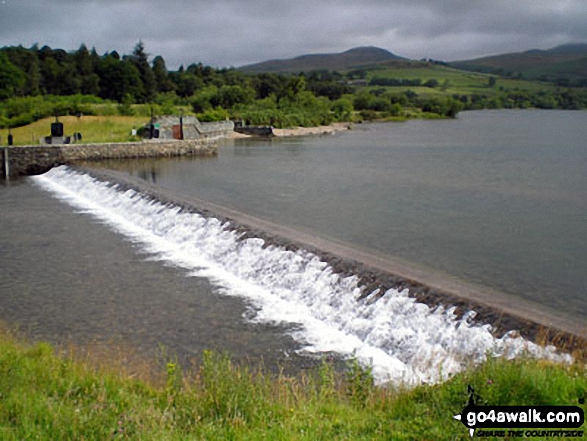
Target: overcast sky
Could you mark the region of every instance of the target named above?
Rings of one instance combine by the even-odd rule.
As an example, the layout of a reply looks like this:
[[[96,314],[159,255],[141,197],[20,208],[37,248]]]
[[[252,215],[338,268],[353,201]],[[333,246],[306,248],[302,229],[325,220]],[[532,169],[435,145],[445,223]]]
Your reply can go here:
[[[217,67],[239,66],[275,58],[288,58],[308,53],[340,52],[358,46],[375,46],[387,49],[398,55],[414,59],[431,58],[448,61],[537,48],[546,49],[569,42],[587,42],[587,0],[291,0],[285,1],[249,0],[0,0],[0,46],[19,45],[29,47],[35,43],[74,51],[84,42],[90,49],[93,45],[99,53],[115,50],[122,54],[129,54],[139,39],[143,41],[149,54],[163,56],[169,69],[199,61]]]

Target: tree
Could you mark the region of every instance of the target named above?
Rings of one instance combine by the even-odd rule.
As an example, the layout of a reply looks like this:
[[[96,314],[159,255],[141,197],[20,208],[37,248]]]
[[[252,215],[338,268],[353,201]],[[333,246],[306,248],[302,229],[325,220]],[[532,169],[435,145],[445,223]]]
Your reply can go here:
[[[231,108],[238,104],[246,104],[252,102],[255,96],[255,90],[249,87],[243,87],[236,85],[224,85],[219,90],[216,98],[217,102],[215,104],[223,107],[224,108]]]
[[[142,90],[139,96],[135,96],[140,102],[151,102],[156,91],[156,83],[155,76],[148,61],[148,56],[145,51],[144,43],[140,40],[139,40],[134,49],[132,54],[129,58],[130,62],[135,66],[139,73],[139,76],[142,83]]]
[[[77,73],[81,80],[81,85],[80,90],[82,94],[91,95],[98,95],[100,91],[99,84],[99,77],[95,74],[94,69],[95,68],[93,59],[85,44],[82,44],[78,50],[74,53],[73,58],[75,62]]]
[[[44,57],[44,60],[42,57],[41,72],[41,86],[44,93],[49,94],[58,95],[60,87],[59,85],[60,79],[60,67],[56,60],[51,57]]]
[[[47,46],[43,46],[37,53],[39,61],[40,79],[40,86],[42,93],[57,95],[72,95],[80,92],[81,84],[81,79],[77,72],[73,58],[64,51],[60,49],[54,50]]]
[[[178,96],[185,98],[192,96],[199,90],[204,87],[204,83],[201,78],[196,76],[189,72],[184,71],[181,65],[180,68],[177,72],[170,73],[169,78]]]
[[[161,56],[158,56],[153,59],[152,68],[156,84],[156,88],[157,92],[162,93],[166,93],[175,90],[174,84],[170,81],[168,72],[164,60]]]
[[[268,97],[271,95],[280,96],[284,96],[285,82],[284,77],[273,73],[262,73],[255,76],[252,81],[252,85],[256,91],[256,95],[258,99],[263,99]]]
[[[143,95],[143,87],[138,69],[130,61],[126,60],[120,61],[109,55],[101,60],[99,65],[98,74],[100,78],[100,98],[115,100],[121,102],[126,95],[130,95],[135,100],[140,99]]]
[[[3,52],[0,52],[0,100],[10,98],[22,91],[26,81],[24,73],[10,62],[7,55]]]
[[[313,92],[317,96],[323,96],[327,97],[330,101],[336,100],[342,97],[342,95],[347,94],[352,92],[352,89],[348,85],[333,81],[313,81],[308,83],[307,89]]]
[[[288,79],[282,94],[278,97],[279,99],[286,98],[290,101],[294,101],[302,91],[304,91],[306,86],[306,82],[303,75],[299,75],[297,76],[293,76]]]
[[[39,95],[41,93],[40,88],[41,77],[40,72],[39,62],[36,53],[29,53],[29,60],[26,72],[26,80],[25,91],[24,89],[26,95],[35,96]]]

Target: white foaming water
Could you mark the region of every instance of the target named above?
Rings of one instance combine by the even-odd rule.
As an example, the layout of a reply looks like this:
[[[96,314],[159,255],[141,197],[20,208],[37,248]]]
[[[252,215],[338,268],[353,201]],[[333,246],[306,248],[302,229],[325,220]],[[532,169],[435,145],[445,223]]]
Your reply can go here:
[[[357,300],[364,288],[358,286],[358,277],[341,277],[315,255],[304,251],[291,252],[276,246],[263,247],[262,239],[239,240],[239,234],[229,230],[217,219],[207,218],[150,200],[132,190],[124,191],[66,167],[60,167],[32,179],[40,186],[74,207],[92,215],[135,242],[156,258],[189,270],[191,275],[209,278],[222,294],[244,298],[252,305],[251,321],[295,325],[294,338],[304,346],[304,351],[313,353],[332,352],[345,356],[352,356],[373,369],[373,375],[378,383],[390,382],[411,384],[442,381],[472,362],[482,362],[488,354],[512,358],[523,353],[570,362],[569,355],[557,355],[553,346],[544,348],[511,334],[498,339],[491,335],[489,326],[472,325],[473,311],[460,319],[455,316],[454,309],[431,308],[408,297],[408,293],[390,289],[377,301]]]

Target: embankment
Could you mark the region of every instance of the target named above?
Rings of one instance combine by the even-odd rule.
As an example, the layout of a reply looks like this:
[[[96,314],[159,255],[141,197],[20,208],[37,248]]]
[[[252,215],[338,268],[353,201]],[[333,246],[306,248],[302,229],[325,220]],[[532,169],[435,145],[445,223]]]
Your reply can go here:
[[[461,316],[472,310],[477,313],[475,322],[492,324],[495,336],[514,329],[519,331],[523,336],[532,340],[546,339],[551,342],[564,347],[587,347],[587,330],[584,324],[569,321],[565,318],[539,309],[535,305],[501,293],[442,277],[412,268],[387,258],[376,256],[349,246],[320,238],[269,222],[204,201],[178,194],[168,189],[162,190],[146,182],[136,180],[125,174],[108,169],[81,167],[76,168],[100,180],[118,184],[121,189],[133,189],[164,204],[172,204],[190,212],[195,212],[207,217],[213,217],[228,223],[230,229],[242,233],[241,239],[252,237],[264,239],[266,245],[276,245],[291,250],[303,249],[312,252],[330,265],[334,271],[345,276],[356,275],[360,280],[360,284],[366,287],[363,297],[368,302],[375,302],[390,288],[407,289],[412,297],[430,306],[455,306],[457,314]]]
[[[2,148],[1,159],[2,177],[9,177],[41,174],[58,165],[71,164],[77,161],[87,161],[107,159],[115,159],[176,156],[212,156],[217,154],[217,137],[184,140],[172,140],[117,143],[91,144],[74,144],[47,146],[23,146]]]

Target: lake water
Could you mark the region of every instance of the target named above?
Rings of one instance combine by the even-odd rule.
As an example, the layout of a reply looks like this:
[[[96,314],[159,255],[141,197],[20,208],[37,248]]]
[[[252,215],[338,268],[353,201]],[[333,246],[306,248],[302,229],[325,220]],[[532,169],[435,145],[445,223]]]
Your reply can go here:
[[[106,345],[119,347],[155,361],[162,355],[161,348],[169,355],[177,355],[184,364],[191,357],[196,357],[205,349],[228,351],[237,359],[249,359],[256,363],[263,359],[268,365],[293,363],[296,369],[304,365],[304,360],[293,359],[298,346],[286,332],[288,327],[252,324],[244,317],[248,306],[237,298],[217,295],[208,279],[201,277],[186,277],[186,271],[151,259],[135,244],[90,216],[51,196],[29,178],[11,182],[9,186],[0,186],[0,319],[10,325],[16,325],[30,338],[66,345],[72,344],[95,347],[98,352]]]
[[[372,124],[334,136],[272,141],[243,141],[222,147],[217,159],[210,161],[177,160],[133,165],[129,172],[173,189],[275,222],[343,242],[524,298],[584,322],[587,313],[587,112],[531,111],[463,112],[456,121],[412,121],[396,124]]]
[[[361,290],[354,279],[340,279],[310,255],[263,247],[254,240],[242,242],[215,223],[104,185],[82,174],[61,168],[42,176],[1,188],[0,273],[1,319],[22,324],[38,336],[100,338],[120,335],[147,349],[161,342],[182,354],[197,354],[203,347],[224,348],[241,356],[287,358],[292,352],[352,355],[374,366],[377,378],[436,382],[441,369],[445,374],[459,370],[468,359],[482,359],[487,352],[517,354],[524,342],[508,336],[497,340],[483,327],[458,319],[448,310],[431,310],[393,289],[375,304],[355,302]],[[582,324],[587,311],[587,114],[583,112],[543,111],[485,111],[462,113],[456,121],[413,121],[397,124],[368,124],[333,136],[265,141],[240,140],[221,145],[218,158],[115,162],[107,165],[151,182],[162,190],[192,196],[390,259],[450,278],[509,294]]]

